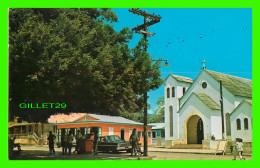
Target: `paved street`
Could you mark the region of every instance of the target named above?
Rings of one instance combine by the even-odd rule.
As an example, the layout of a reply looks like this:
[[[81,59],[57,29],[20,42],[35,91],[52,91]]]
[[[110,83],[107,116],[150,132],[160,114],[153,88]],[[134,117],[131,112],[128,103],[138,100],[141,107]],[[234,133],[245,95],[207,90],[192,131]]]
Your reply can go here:
[[[123,151],[116,154],[108,153],[99,153],[98,155],[86,154],[80,154],[62,155],[61,148],[55,148],[56,154],[51,156],[48,151],[48,146],[42,146],[38,147],[32,146],[22,146],[22,151],[20,156],[13,157],[14,159],[23,160],[140,160],[195,160],[232,160],[234,156],[230,155],[214,155],[214,150],[191,149],[171,149],[159,148],[149,147],[149,157],[140,156],[142,157],[134,156],[130,157],[130,154]],[[246,160],[252,160],[252,156],[245,156]]]

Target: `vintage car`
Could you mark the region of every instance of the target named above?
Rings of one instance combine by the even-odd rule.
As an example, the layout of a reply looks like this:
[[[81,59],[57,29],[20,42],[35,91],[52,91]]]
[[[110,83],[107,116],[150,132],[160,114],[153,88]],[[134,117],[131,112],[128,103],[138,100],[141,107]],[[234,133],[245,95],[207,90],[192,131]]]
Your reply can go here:
[[[119,151],[124,151],[131,152],[131,145],[129,141],[125,141],[121,139],[118,135],[112,135],[108,136],[100,136],[98,140],[98,151],[109,152],[117,153]]]

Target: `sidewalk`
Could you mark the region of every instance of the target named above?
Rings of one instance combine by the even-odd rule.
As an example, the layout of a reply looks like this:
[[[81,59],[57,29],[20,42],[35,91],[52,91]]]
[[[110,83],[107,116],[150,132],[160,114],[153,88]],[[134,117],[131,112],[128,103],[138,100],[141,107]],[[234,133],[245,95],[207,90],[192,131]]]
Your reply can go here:
[[[157,152],[174,153],[182,153],[199,154],[210,154],[215,155],[216,150],[214,149],[176,149],[166,148],[162,146],[154,146],[152,147],[148,147],[148,151],[151,152]],[[250,153],[243,153],[243,155],[248,156],[252,156],[252,154]],[[228,155],[233,155],[229,153],[228,153]]]
[[[148,147],[148,150],[151,152],[163,152],[178,153],[186,153],[201,154],[215,154],[216,150],[204,149],[173,149],[161,147]]]

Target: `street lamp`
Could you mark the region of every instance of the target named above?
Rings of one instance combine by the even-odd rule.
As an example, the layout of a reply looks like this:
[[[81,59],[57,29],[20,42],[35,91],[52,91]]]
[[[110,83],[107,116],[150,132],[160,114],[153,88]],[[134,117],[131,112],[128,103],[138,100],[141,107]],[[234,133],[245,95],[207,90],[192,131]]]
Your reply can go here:
[[[168,60],[159,59],[157,60],[151,60],[154,61],[160,61],[160,62],[164,61],[166,62],[162,65],[168,67],[170,66],[167,61]]]

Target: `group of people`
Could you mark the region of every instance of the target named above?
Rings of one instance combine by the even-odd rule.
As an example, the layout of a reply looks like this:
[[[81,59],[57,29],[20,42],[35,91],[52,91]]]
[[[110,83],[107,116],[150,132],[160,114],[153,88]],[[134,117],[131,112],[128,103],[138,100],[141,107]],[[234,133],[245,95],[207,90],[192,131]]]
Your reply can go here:
[[[61,138],[62,154],[65,155],[67,154],[67,150],[69,155],[71,155],[72,146],[73,138],[74,138],[71,130],[70,129],[69,133]],[[136,153],[141,153],[141,149],[139,143],[140,139],[136,132],[136,129],[134,128],[130,137],[130,141],[132,148],[131,152],[131,156],[136,155],[138,154]],[[234,159],[232,160],[236,160],[236,156],[238,155],[240,159],[241,160],[245,160],[245,159],[242,154],[243,154],[243,146],[242,139],[238,138],[236,138],[236,141],[234,155]],[[97,131],[91,130],[90,135],[92,141],[93,139],[93,154],[97,155],[98,153],[98,137],[99,139],[98,133]],[[50,154],[55,154],[54,145],[54,141],[56,138],[56,137],[50,130],[48,138]],[[78,154],[79,150],[79,144],[81,137],[82,139],[82,133],[81,135],[80,130],[78,130],[75,137],[76,141],[76,144],[74,153],[77,152]],[[11,147],[12,149],[15,145],[11,142],[14,142],[14,139],[9,141],[9,145],[13,146]],[[104,140],[106,139],[101,139]]]
[[[61,140],[62,154],[65,155],[68,153],[68,155],[71,155],[71,153],[73,145],[73,141],[74,137],[72,131],[70,130],[68,134],[61,137]],[[90,133],[91,137],[93,137],[93,147],[94,149],[93,154],[97,155],[98,151],[97,144],[98,146],[98,132],[94,132],[94,130],[91,130]],[[54,143],[54,139],[55,141],[56,137],[53,133],[52,135],[52,131],[50,131],[49,134],[48,138],[49,144],[49,148],[50,154],[55,154]],[[80,131],[81,130],[78,130],[75,136],[76,144],[75,149],[73,153],[77,152],[78,153],[79,153],[80,141],[81,138],[83,137]]]

